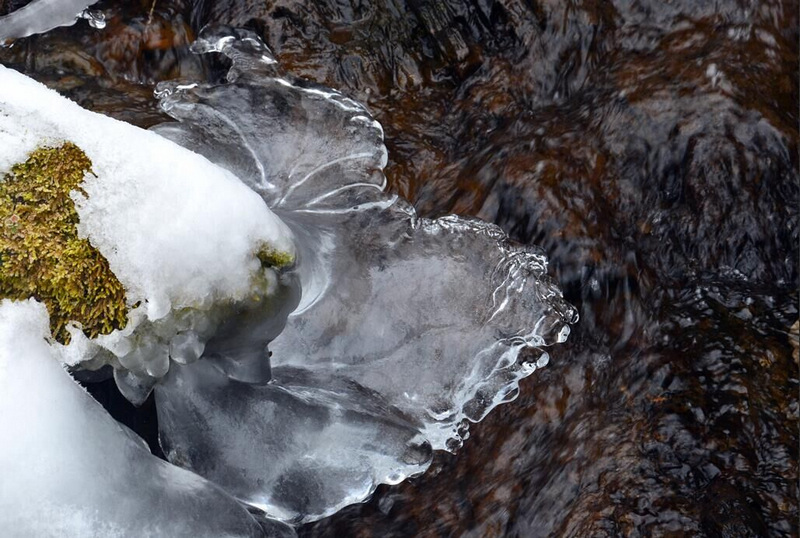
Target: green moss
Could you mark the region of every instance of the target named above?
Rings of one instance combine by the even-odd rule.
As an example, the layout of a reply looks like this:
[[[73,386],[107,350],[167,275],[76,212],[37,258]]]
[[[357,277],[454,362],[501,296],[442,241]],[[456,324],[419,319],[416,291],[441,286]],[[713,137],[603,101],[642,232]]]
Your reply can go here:
[[[270,247],[263,247],[258,251],[256,255],[260,262],[265,266],[280,269],[286,268],[294,264],[294,258],[290,253],[277,250]]]
[[[127,320],[124,288],[110,269],[107,260],[85,239],[80,239],[77,234],[78,216],[69,192],[78,189],[86,173],[91,171],[92,163],[81,149],[69,142],[57,148],[41,148],[33,152],[26,162],[16,165],[0,181],[0,297],[21,300],[32,297],[44,303],[49,309],[52,333],[59,342],[68,343],[71,337],[65,328],[68,321],[77,321],[82,325],[84,333],[90,338],[125,327]]]

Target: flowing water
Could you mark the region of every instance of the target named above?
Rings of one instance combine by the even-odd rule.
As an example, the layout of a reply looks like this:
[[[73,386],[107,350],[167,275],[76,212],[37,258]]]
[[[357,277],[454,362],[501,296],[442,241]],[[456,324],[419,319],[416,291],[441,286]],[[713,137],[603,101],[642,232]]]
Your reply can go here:
[[[286,71],[334,88],[366,105],[385,130],[389,190],[410,200],[421,217],[433,218],[452,213],[494,221],[514,239],[543,247],[550,260],[550,271],[581,316],[566,344],[552,348],[549,365],[520,383],[519,397],[471,428],[469,441],[454,455],[438,452],[428,473],[397,486],[381,486],[370,501],[298,529],[302,536],[796,536],[798,532],[798,240],[798,6],[796,2],[546,2],[515,0],[326,0],[318,2],[231,0],[100,1],[91,8],[105,15],[105,29],[94,29],[86,22],[19,41],[0,52],[0,62],[20,69],[93,109],[145,127],[166,121],[152,96],[156,83],[166,80],[221,80],[229,65],[190,54],[189,45],[208,22],[249,28],[262,36]],[[156,446],[155,404],[151,398],[139,410],[127,406],[108,381],[89,384],[89,390],[119,418]],[[27,2],[0,0],[0,15]]]

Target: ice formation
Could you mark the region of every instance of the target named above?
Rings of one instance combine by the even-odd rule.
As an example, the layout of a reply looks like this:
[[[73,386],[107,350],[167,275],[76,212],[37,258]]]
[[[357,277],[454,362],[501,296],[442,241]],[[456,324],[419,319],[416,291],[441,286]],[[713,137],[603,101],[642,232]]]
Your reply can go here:
[[[361,105],[333,91],[282,74],[266,46],[248,31],[207,30],[195,45],[196,52],[220,52],[233,61],[226,84],[163,85],[160,89],[163,109],[180,122],[159,126],[156,131],[220,164],[257,190],[297,237],[299,278],[302,294],[284,329],[269,345],[274,376],[268,385],[246,387],[226,379],[218,367],[202,362],[172,371],[156,393],[162,442],[172,461],[220,482],[232,494],[280,519],[314,520],[346,503],[362,499],[378,484],[392,482],[427,465],[427,459],[408,458],[409,446],[453,450],[464,440],[467,422],[480,420],[497,405],[516,398],[519,380],[547,362],[546,346],[565,340],[576,315],[546,273],[546,257],[537,249],[513,244],[497,226],[453,216],[432,220],[418,217],[409,203],[384,192],[386,155],[381,127]],[[365,413],[357,409],[366,394],[381,403]],[[389,421],[392,433],[374,437]],[[349,391],[331,390],[345,379]],[[325,457],[327,446],[337,455],[335,461]],[[279,465],[273,467],[274,455],[283,450]]]
[[[6,40],[19,38],[45,32],[58,27],[71,25],[76,22],[87,7],[97,2],[97,0],[36,0],[11,13],[0,18],[0,44]]]
[[[153,456],[140,438],[113,420],[104,409],[73,381],[57,360],[58,352],[46,340],[49,336],[48,315],[44,306],[32,300],[22,302],[0,301],[0,458],[2,477],[0,481],[0,535],[7,537],[94,537],[165,536],[230,537],[293,536],[294,532],[282,524],[264,520],[260,524],[234,499],[210,482]]]
[[[272,370],[273,377],[271,383],[255,384],[231,380],[214,360],[202,360],[189,365],[177,367],[156,390],[160,426],[168,435],[162,438],[162,446],[170,461],[195,471],[223,487],[238,498],[278,519],[298,523],[321,518],[368,497],[378,483],[396,483],[427,469],[431,455],[430,446],[418,432],[419,424],[391,407],[378,395],[346,379],[328,375],[319,376],[306,370],[281,367]]]
[[[429,467],[432,450],[456,450],[467,436],[468,425],[518,394],[518,381],[548,362],[546,346],[565,341],[576,315],[546,273],[546,257],[537,249],[512,243],[497,226],[462,217],[421,218],[406,201],[385,192],[383,130],[363,106],[331,90],[284,75],[264,44],[246,30],[211,29],[195,43],[196,53],[222,53],[232,61],[226,84],[164,84],[158,89],[163,109],[177,120],[149,132],[85,111],[24,76],[0,66],[0,175],[38,148],[70,141],[92,160],[92,171],[72,197],[79,217],[78,233],[100,251],[126,290],[130,313],[127,327],[89,340],[75,325],[69,345],[45,342],[47,317],[40,304],[3,302],[0,310],[0,409],[13,419],[0,456],[15,472],[0,485],[0,527],[72,534],[138,531],[175,535],[188,532],[214,514],[207,532],[235,536],[260,531],[239,504],[190,472],[194,471],[267,516],[294,523],[313,521],[368,497],[379,483],[396,483]],[[58,368],[56,360],[83,368],[112,363],[119,388],[131,401],[140,402],[155,385],[162,448],[171,462],[188,470],[183,472],[150,456],[136,437],[117,425]],[[17,511],[13,491],[44,498],[43,506],[30,501]],[[132,515],[150,506],[156,514],[134,527]],[[50,526],[36,528],[39,510],[50,510]],[[87,510],[62,509],[76,497]],[[266,519],[260,523],[272,533],[284,532]],[[43,460],[42,473],[24,461]],[[170,522],[159,514],[176,513]]]
[[[0,66],[0,176],[38,147],[55,146],[68,141],[78,146],[92,160],[92,171],[72,197],[80,220],[77,230],[109,261],[109,266],[124,287],[130,311],[128,326],[90,341],[75,327],[71,345],[61,348],[61,360],[72,365],[95,358],[95,364],[110,363],[115,366],[118,382],[131,400],[140,401],[168,368],[170,350],[183,362],[197,358],[208,339],[225,320],[247,310],[265,311],[264,305],[282,284],[280,275],[257,258],[258,252],[269,251],[293,260],[295,254],[291,232],[268,208],[262,199],[228,171],[154,133],[85,110],[42,85],[10,69]]]

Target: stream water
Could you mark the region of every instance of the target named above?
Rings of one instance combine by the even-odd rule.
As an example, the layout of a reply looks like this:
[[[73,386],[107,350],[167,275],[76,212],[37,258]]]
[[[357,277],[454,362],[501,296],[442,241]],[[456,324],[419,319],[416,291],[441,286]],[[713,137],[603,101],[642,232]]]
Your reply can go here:
[[[202,26],[211,23],[250,28],[263,38],[287,72],[330,86],[366,105],[385,130],[389,190],[410,200],[420,216],[431,218],[453,213],[495,222],[515,240],[542,246],[550,259],[550,271],[581,316],[566,344],[552,348],[549,365],[520,383],[520,396],[471,428],[469,440],[457,454],[437,453],[428,473],[397,486],[381,486],[371,500],[299,529],[301,536],[794,536],[798,535],[798,415],[798,202],[798,2],[690,1],[363,0],[277,1],[230,0],[103,0],[92,7],[105,15],[105,29],[95,29],[85,21],[0,48],[0,62],[33,76],[89,108],[146,127],[165,121],[152,94],[156,83],[166,80],[220,80],[229,66],[222,60],[200,58],[187,50]],[[106,380],[86,385],[95,397],[158,450],[155,402],[133,409]],[[0,0],[0,15],[21,6],[25,1]]]

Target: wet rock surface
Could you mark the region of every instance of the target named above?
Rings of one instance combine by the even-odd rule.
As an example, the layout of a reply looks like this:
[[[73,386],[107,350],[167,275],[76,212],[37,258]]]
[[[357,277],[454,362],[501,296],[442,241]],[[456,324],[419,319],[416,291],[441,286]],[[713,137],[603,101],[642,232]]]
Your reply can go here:
[[[495,222],[516,239],[545,247],[552,272],[582,316],[568,343],[553,350],[550,365],[522,383],[520,397],[472,428],[471,437],[457,456],[439,455],[428,474],[396,487],[382,487],[371,501],[299,530],[304,536],[666,536],[792,536],[798,534],[798,201],[798,9],[794,2],[656,2],[392,1],[157,1],[98,2],[109,23],[103,32],[79,25],[20,41],[0,52],[0,60],[52,85],[84,105],[146,127],[164,120],[151,96],[155,81],[218,76],[225,71],[191,56],[187,46],[206,22],[250,27],[261,34],[288,72],[334,87],[367,105],[386,130],[389,187],[412,201],[422,216],[454,212]],[[109,403],[112,413],[124,414],[133,425],[152,422]],[[139,412],[154,419],[151,404]]]

